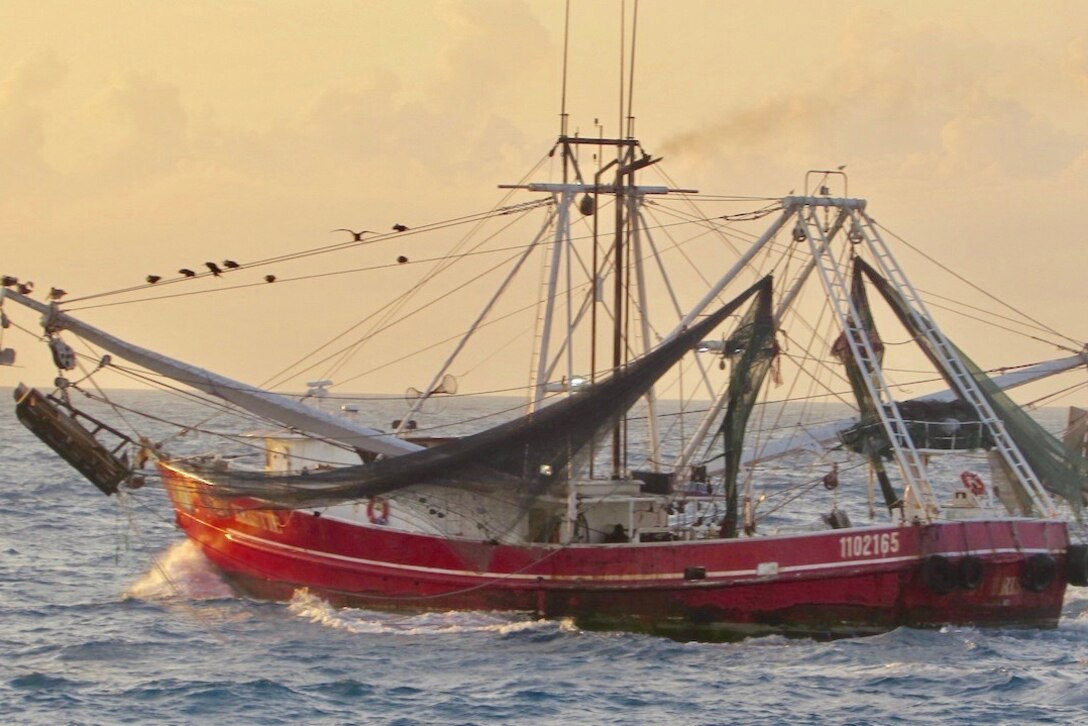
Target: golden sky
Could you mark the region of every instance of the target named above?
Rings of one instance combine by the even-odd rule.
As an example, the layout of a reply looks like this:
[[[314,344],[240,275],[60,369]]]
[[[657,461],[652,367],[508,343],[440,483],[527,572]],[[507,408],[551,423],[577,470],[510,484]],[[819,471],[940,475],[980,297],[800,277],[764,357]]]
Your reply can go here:
[[[558,129],[564,4],[561,0],[3,0],[0,2],[0,271],[81,294],[138,284],[146,274],[199,266],[205,259],[256,259],[332,241],[331,228],[420,223],[487,208],[497,197],[495,185],[515,181],[551,144]],[[665,156],[670,175],[683,185],[723,194],[781,195],[803,184],[805,170],[847,164],[851,191],[886,225],[971,279],[1079,341],[1088,337],[1082,278],[1088,269],[1088,2],[1011,0],[841,2],[643,0],[639,8],[634,114],[643,145]],[[263,380],[282,361],[284,342],[251,322],[237,325],[224,300],[100,310],[86,318],[148,345],[249,381]],[[620,0],[573,0],[568,105],[573,129],[591,133],[595,117],[616,134]],[[238,320],[263,313],[274,328],[306,327],[321,313],[254,295],[237,310]],[[21,369],[1,373],[0,384],[53,379],[41,353],[19,343]],[[200,314],[216,315],[215,325],[194,325]]]

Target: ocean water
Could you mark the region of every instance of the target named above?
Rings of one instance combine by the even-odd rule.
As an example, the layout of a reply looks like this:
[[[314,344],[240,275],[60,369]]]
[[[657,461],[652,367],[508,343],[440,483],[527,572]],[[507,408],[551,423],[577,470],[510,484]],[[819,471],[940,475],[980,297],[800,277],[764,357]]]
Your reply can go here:
[[[287,603],[239,599],[175,527],[163,495],[151,485],[120,502],[102,495],[18,424],[9,403],[0,410],[0,720],[12,724],[612,724],[1071,724],[1088,722],[1088,590],[1069,589],[1061,625],[1056,630],[901,629],[878,636],[828,642],[767,637],[730,644],[680,643],[639,634],[583,632],[568,622],[492,613],[393,614],[335,607],[302,590]],[[164,398],[156,403],[164,413],[179,405]]]

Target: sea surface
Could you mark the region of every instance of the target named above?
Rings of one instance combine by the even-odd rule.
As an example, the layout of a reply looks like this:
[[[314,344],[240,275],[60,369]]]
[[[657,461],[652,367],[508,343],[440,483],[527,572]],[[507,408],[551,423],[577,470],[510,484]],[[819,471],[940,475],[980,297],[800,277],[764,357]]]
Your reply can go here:
[[[0,404],[0,721],[5,724],[755,724],[1088,724],[1088,590],[1069,589],[1061,625],[1053,630],[948,628],[932,631],[901,629],[878,636],[826,642],[765,637],[729,644],[684,643],[636,634],[584,632],[568,622],[494,613],[392,614],[334,607],[302,590],[288,602],[262,602],[237,597],[175,527],[163,494],[151,483],[122,501],[104,496],[18,424],[11,403]],[[169,418],[181,404],[160,394],[126,394]]]

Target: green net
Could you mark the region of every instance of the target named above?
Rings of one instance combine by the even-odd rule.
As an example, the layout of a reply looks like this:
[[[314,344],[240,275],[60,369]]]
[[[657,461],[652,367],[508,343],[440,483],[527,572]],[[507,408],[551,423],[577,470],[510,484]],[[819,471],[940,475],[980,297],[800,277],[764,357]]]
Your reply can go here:
[[[769,284],[762,289],[730,338],[726,341],[723,355],[730,360],[731,367],[727,396],[727,409],[719,431],[724,441],[724,482],[726,511],[721,528],[721,535],[728,538],[737,537],[738,505],[737,484],[747,424],[763,382],[778,352],[772,309],[772,288]]]
[[[1079,515],[1084,503],[1085,484],[1088,480],[1088,460],[1079,453],[1067,447],[1058,439],[1047,431],[1026,411],[1018,405],[957,347],[949,342],[952,352],[959,358],[1035,474],[1048,490],[1064,498]],[[955,377],[923,332],[923,327],[933,327],[921,314],[913,310],[898,292],[868,264],[858,259],[858,265],[882,295],[952,390],[960,391]],[[989,429],[988,434],[992,438],[997,433]]]
[[[892,486],[883,461],[891,458],[891,446],[881,420],[880,414],[865,382],[859,364],[851,352],[845,331],[838,336],[831,349],[831,354],[843,363],[853,393],[859,409],[860,422],[840,434],[840,438],[847,448],[866,457],[880,485],[882,496],[889,511],[901,505],[901,501]],[[855,265],[852,272],[851,287],[851,299],[878,363],[883,361],[884,346],[876,329],[860,269]]]

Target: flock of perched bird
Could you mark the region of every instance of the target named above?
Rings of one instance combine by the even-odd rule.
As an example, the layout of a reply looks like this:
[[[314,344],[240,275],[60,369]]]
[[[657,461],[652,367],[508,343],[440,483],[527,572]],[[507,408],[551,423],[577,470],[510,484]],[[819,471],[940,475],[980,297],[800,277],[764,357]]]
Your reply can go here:
[[[15,276],[3,275],[0,279],[0,283],[3,287],[12,288],[21,294],[28,295],[33,291],[34,285],[33,281],[21,282]],[[221,264],[209,261],[203,264],[213,276],[218,277],[222,275],[224,271],[240,269],[242,265],[234,260],[226,259]],[[332,232],[346,232],[352,235],[355,242],[364,242],[363,235],[378,233],[368,230],[357,231],[340,227]],[[48,294],[48,299],[54,301],[59,300],[67,294],[65,290],[53,287]],[[193,278],[199,274],[192,269],[182,268],[177,271],[184,278]],[[154,274],[150,274],[145,277],[146,283],[153,285],[161,281],[164,277]],[[403,232],[409,230],[407,226],[400,224],[395,224],[391,229],[396,232]],[[396,257],[397,264],[404,264],[409,262],[409,258],[403,255]],[[275,282],[277,278],[272,274],[264,275],[265,282],[270,283]]]
[[[222,267],[214,262],[204,262],[205,266],[213,276],[219,277],[226,270],[240,269],[241,265],[233,260],[227,259],[222,262]],[[352,235],[355,242],[364,242],[363,236],[367,234],[379,234],[370,230],[363,230],[357,231],[345,228],[339,228],[330,231],[335,232],[346,232]],[[180,268],[177,273],[186,278],[196,277],[198,273],[188,268]],[[155,284],[162,280],[161,276],[152,274],[146,277],[146,283]],[[396,232],[408,231],[410,227],[397,223],[391,229]],[[409,258],[401,254],[395,259],[400,265],[409,262]],[[276,275],[269,274],[264,277],[265,281],[270,283],[276,280]]]
[[[217,277],[221,275],[225,269],[229,270],[238,269],[243,266],[238,263],[229,259],[222,262],[222,269],[216,262],[206,262],[205,265],[212,274]],[[187,268],[178,269],[178,273],[184,277],[189,278],[197,276],[196,272]],[[158,283],[163,277],[151,274],[145,278],[147,283],[152,284]],[[275,275],[265,275],[266,282],[271,282],[275,281]]]
[[[0,284],[6,288],[13,288],[21,294],[26,295],[32,292],[34,285],[32,281],[25,282],[20,282],[17,277],[5,275],[0,280]]]

